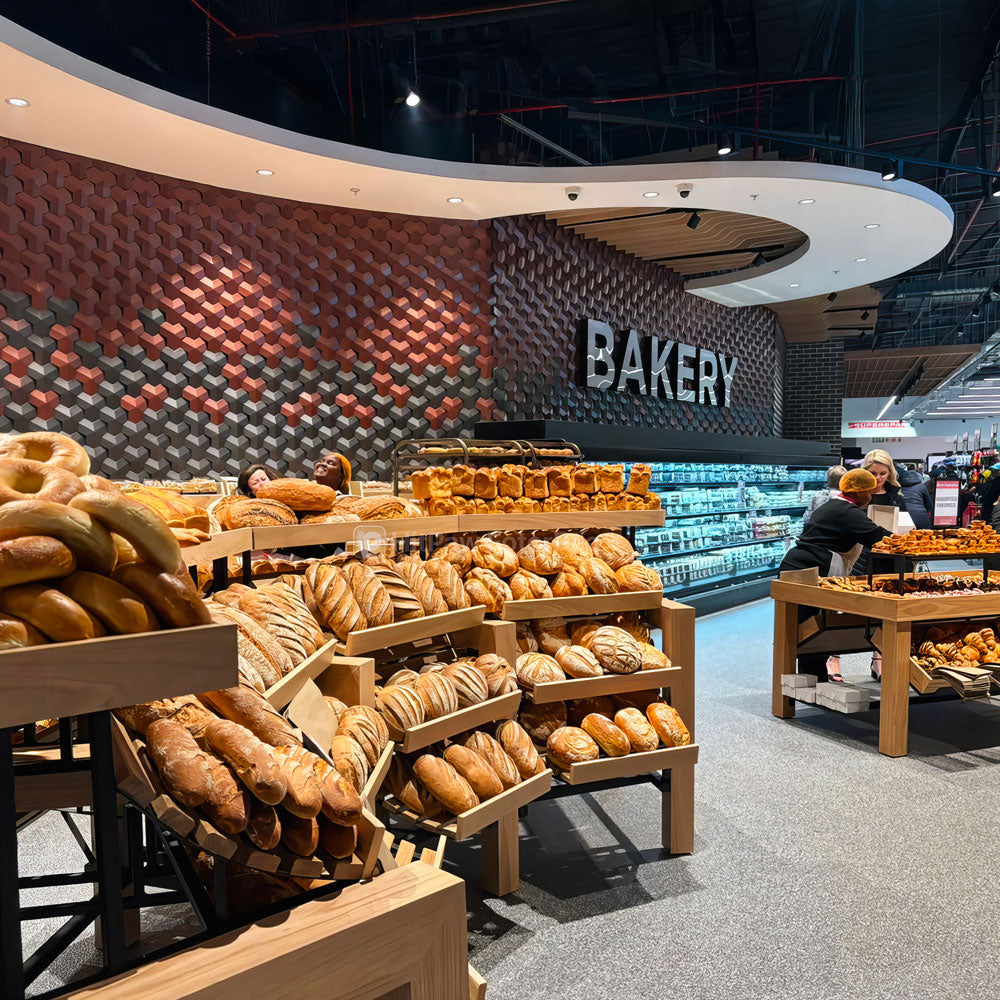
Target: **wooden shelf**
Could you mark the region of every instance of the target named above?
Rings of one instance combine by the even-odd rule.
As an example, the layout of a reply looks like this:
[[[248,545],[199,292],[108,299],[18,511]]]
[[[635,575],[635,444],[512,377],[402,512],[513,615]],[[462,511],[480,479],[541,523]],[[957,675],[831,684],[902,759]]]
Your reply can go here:
[[[521,699],[520,690],[499,696],[401,731],[388,722],[390,738],[398,744],[401,752],[408,753],[420,750],[437,742],[467,730],[479,727],[486,723],[503,719],[511,719],[516,716]]]
[[[253,548],[260,550],[279,549],[324,544],[347,543],[361,539],[413,537],[438,534],[452,534],[458,530],[458,516],[417,517],[341,522],[326,524],[302,524],[253,528]]]
[[[527,694],[536,705],[553,702],[647,690],[661,689],[681,680],[682,668],[677,666],[652,670],[642,670],[627,674],[607,674],[597,677],[574,678],[537,684]]]
[[[658,771],[669,770],[673,767],[697,763],[699,747],[696,743],[684,747],[663,748],[646,752],[632,753],[619,757],[603,757],[593,761],[571,765],[568,770],[561,769],[549,759],[549,764],[556,772],[559,778],[568,784],[581,785],[619,778],[631,777]]]
[[[213,690],[237,685],[237,626],[212,624],[199,626],[28,647],[0,652],[0,727],[23,725],[39,719],[73,716],[201,691]]]
[[[216,559],[244,553],[253,548],[253,529],[246,528],[220,532],[214,535],[206,542],[196,545],[181,548],[182,558],[186,566],[210,564]]]
[[[420,828],[459,841],[472,836],[494,823],[503,816],[512,813],[547,793],[551,786],[552,772],[546,769],[456,817],[437,819],[421,816],[408,809],[392,797],[387,797],[382,803],[388,810]]]
[[[554,617],[576,617],[630,610],[649,610],[659,608],[664,597],[661,590],[605,594],[596,594],[567,597],[509,601],[505,603],[500,616],[503,620],[514,621]]]
[[[585,511],[458,515],[458,531],[463,532],[543,530],[631,527],[656,527],[664,525],[664,511],[660,509],[635,511]]]
[[[387,650],[396,646],[415,644],[456,631],[475,627],[483,622],[485,614],[484,606],[478,605],[473,607],[367,629],[349,634],[345,642],[338,643],[337,648],[350,656],[371,652]]]

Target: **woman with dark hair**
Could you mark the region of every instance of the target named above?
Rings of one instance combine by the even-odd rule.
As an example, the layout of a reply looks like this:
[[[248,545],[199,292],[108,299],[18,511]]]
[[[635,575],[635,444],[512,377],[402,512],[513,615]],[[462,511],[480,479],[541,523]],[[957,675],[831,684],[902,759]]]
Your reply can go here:
[[[237,490],[240,495],[248,497],[255,497],[259,489],[267,482],[277,477],[265,466],[261,464],[254,464],[242,470],[237,481]]]

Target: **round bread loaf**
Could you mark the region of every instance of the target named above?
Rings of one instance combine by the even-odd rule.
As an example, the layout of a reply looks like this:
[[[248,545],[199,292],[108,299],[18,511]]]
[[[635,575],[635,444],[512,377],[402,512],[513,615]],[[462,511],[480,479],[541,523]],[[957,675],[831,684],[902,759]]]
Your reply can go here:
[[[659,737],[656,731],[647,718],[638,708],[622,708],[614,715],[614,722],[626,735],[634,752],[645,752],[655,750],[659,745]]]
[[[573,532],[566,532],[555,537],[551,543],[553,548],[562,559],[566,568],[577,565],[584,560],[593,557],[591,545],[583,535]]]
[[[600,626],[597,622],[583,622],[573,626],[571,633],[571,638],[572,644],[581,646],[592,651],[593,642],[593,638]]]
[[[650,628],[637,611],[627,611],[615,615],[612,619],[605,622],[605,624],[614,625],[626,631],[639,643],[646,643],[650,641]]]
[[[553,597],[553,592],[545,578],[528,570],[520,569],[508,580],[514,600],[532,600]]]
[[[50,640],[56,642],[90,639],[104,633],[103,629],[95,628],[94,621],[85,609],[60,591],[41,583],[26,583],[0,591],[0,611],[29,623]]]
[[[516,720],[504,720],[497,725],[495,736],[497,741],[514,763],[522,778],[528,778],[544,769],[539,755],[526,730]]]
[[[45,644],[48,640],[35,627],[25,620],[4,614],[0,616],[0,650],[12,649]]]
[[[337,494],[335,490],[316,482],[291,478],[271,479],[258,489],[256,495],[258,499],[273,500],[283,504],[294,511],[310,513],[315,512],[329,512],[336,500]]]
[[[424,570],[445,602],[449,610],[458,610],[471,607],[472,603],[463,585],[461,576],[455,564],[444,558],[432,558],[423,564]]]
[[[631,750],[631,746],[628,736],[606,716],[596,713],[592,713],[585,716],[581,721],[580,728],[587,732],[607,756],[614,757],[627,755]]]
[[[485,538],[480,538],[471,551],[472,560],[475,566],[489,570],[503,578],[512,576],[518,570],[518,556],[510,546]]]
[[[430,754],[423,754],[414,761],[413,769],[417,778],[440,803],[452,814],[459,815],[479,804],[479,799],[467,781],[448,761]]]
[[[428,673],[442,672],[447,665],[440,661],[431,661],[423,664],[420,668],[418,675]]]
[[[557,597],[580,596],[586,595],[588,590],[585,578],[573,568],[568,566],[557,575],[551,585],[552,596]]]
[[[67,576],[75,570],[76,560],[69,548],[57,539],[47,536],[29,535],[0,542],[0,588],[41,580]]]
[[[462,577],[472,568],[473,561],[472,552],[469,547],[456,542],[450,542],[432,552],[429,560],[442,560],[451,564]]]
[[[7,436],[0,444],[0,456],[11,456],[35,461],[69,471],[79,477],[90,472],[90,460],[84,448],[70,437],[54,432],[28,432]]]
[[[668,747],[689,745],[691,741],[690,734],[685,724],[676,710],[671,706],[662,702],[653,702],[646,707],[646,717],[656,732],[661,742]]]
[[[395,684],[382,689],[376,699],[379,710],[388,722],[399,730],[405,730],[421,724],[426,718],[425,704],[413,685]]]
[[[465,746],[480,755],[498,776],[505,790],[521,782],[521,774],[511,758],[497,741],[487,733],[480,731],[475,731],[465,740]]]
[[[517,719],[536,745],[545,746],[550,735],[559,728],[565,726],[567,722],[567,708],[564,702],[559,701],[537,705],[523,703]]]
[[[561,618],[545,618],[532,621],[532,630],[540,651],[552,657],[561,647],[572,644],[570,638],[565,620]]]
[[[630,542],[623,535],[613,532],[605,532],[596,536],[591,546],[594,556],[604,561],[614,572],[636,559],[636,553]]]
[[[342,700],[330,695],[324,695],[323,698],[334,714],[338,721],[342,716],[348,707]]]
[[[338,715],[338,721],[342,724],[348,723],[355,718],[364,718],[376,729],[379,753],[384,750],[389,740],[389,732],[384,718],[375,708],[365,705],[354,705],[346,709]]]
[[[599,746],[590,735],[581,728],[565,726],[558,729],[549,736],[546,746],[547,753],[551,762],[561,769],[566,770],[573,764],[596,760],[600,754]]]
[[[524,688],[530,690],[537,684],[565,680],[566,676],[556,660],[552,657],[543,653],[525,653],[518,657],[515,668],[518,683]]]
[[[512,667],[503,657],[491,653],[482,655],[474,661],[473,666],[484,675],[488,688],[489,697],[495,697],[517,689],[515,673]]]
[[[608,564],[599,558],[594,557],[583,561],[577,566],[578,571],[584,578],[590,592],[594,594],[609,594],[619,592],[619,586],[614,572]]]
[[[444,757],[466,780],[481,802],[498,795],[503,791],[503,786],[498,775],[480,754],[462,745],[452,744],[444,751]]]
[[[83,482],[71,472],[57,466],[20,458],[0,458],[0,504],[33,499],[64,504],[84,491]]]
[[[611,673],[624,674],[632,673],[641,669],[642,657],[639,643],[626,631],[615,626],[602,626],[595,632],[592,642],[592,651],[601,666]]]
[[[211,623],[209,612],[187,573],[171,574],[147,563],[137,562],[118,567],[113,574],[113,579],[135,594],[149,605],[160,622],[169,627],[186,627]]]
[[[458,697],[453,683],[442,671],[423,673],[419,675],[414,689],[423,702],[427,720],[443,717],[458,710]]]
[[[671,660],[662,652],[649,643],[640,643],[641,665],[642,670],[660,669],[669,668],[671,665]]]
[[[412,687],[415,685],[418,676],[417,672],[407,668],[396,671],[388,678],[385,683],[386,688],[399,684]]]
[[[475,604],[485,604],[489,613],[499,615],[507,601],[513,600],[513,595],[509,586],[500,576],[490,570],[478,566],[472,568],[466,576],[465,581],[466,591]]]
[[[99,619],[110,634],[132,634],[159,630],[159,624],[152,610],[139,596],[111,578],[85,571],[78,571],[61,580],[58,585],[59,589]]]
[[[543,576],[555,575],[562,570],[564,564],[562,556],[558,553],[551,543],[543,540],[536,539],[531,541],[517,553],[518,560],[522,568]]]
[[[485,701],[489,696],[488,683],[483,673],[470,664],[461,662],[456,662],[445,667],[442,672],[452,683],[457,695],[459,708],[465,708]]]
[[[570,725],[579,726],[584,718],[589,714],[596,713],[612,719],[618,707],[610,696],[597,696],[569,701],[567,708],[567,718]]]
[[[656,571],[638,561],[634,561],[616,570],[616,578],[621,592],[631,592],[651,590],[662,592],[663,588],[662,580]]]
[[[575,678],[600,676],[604,674],[604,670],[594,654],[589,650],[581,646],[568,645],[561,648],[555,653],[555,659],[567,676]]]
[[[231,529],[246,527],[260,527],[297,524],[298,520],[294,512],[284,504],[277,501],[255,498],[238,499],[226,506],[221,515],[217,515],[224,528]]]

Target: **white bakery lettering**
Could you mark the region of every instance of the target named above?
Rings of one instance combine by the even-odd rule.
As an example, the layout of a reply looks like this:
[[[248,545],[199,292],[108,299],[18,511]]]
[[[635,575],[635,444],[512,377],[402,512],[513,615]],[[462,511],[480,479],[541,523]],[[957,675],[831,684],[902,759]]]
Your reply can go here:
[[[581,383],[588,388],[628,392],[703,405],[730,407],[732,400],[732,388],[737,365],[737,358],[703,348],[655,336],[641,337],[635,329],[629,329],[618,334],[605,322],[588,318],[582,322],[582,360]]]

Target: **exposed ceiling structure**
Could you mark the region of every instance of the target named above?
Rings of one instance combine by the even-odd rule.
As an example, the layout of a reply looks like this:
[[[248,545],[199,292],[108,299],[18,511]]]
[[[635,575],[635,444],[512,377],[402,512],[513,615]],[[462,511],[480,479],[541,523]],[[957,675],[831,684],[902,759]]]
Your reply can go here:
[[[907,396],[925,396],[937,387],[954,369],[970,360],[979,350],[974,347],[927,347],[881,350],[877,351],[859,350],[845,352],[845,397],[871,397],[888,398],[904,380],[912,376],[913,382]]]

